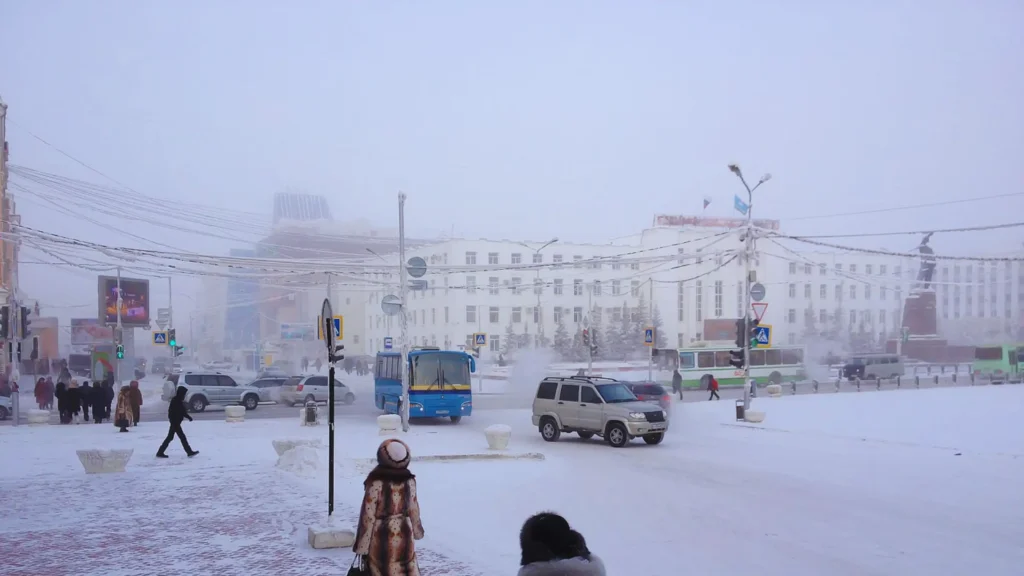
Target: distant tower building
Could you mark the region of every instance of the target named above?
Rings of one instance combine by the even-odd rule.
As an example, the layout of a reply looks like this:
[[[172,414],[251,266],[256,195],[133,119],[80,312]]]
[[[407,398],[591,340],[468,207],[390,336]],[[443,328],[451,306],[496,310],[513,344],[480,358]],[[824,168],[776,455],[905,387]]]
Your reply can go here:
[[[326,197],[317,195],[288,192],[276,193],[274,197],[273,222],[276,226],[281,220],[305,221],[324,220],[333,221]]]

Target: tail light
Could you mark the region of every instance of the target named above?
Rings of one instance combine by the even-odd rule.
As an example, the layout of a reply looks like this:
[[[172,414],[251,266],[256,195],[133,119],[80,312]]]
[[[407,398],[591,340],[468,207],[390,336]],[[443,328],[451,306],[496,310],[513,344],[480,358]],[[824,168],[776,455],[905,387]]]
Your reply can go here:
[[[297,392],[301,392],[303,389],[303,383],[302,385],[301,383],[297,385],[296,390]]]
[[[666,394],[667,395],[662,396],[662,401],[667,403],[670,402],[670,396]]]

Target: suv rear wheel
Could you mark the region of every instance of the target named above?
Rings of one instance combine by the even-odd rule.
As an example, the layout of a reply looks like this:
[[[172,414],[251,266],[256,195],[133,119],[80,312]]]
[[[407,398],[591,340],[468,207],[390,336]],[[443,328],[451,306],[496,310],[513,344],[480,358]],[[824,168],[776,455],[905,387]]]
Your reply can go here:
[[[554,418],[548,416],[541,419],[539,426],[539,430],[544,440],[550,442],[554,442],[559,440],[561,432]]]
[[[663,441],[665,434],[663,433],[651,433],[643,436],[644,441],[650,445],[655,445],[659,444]]]
[[[613,422],[609,424],[605,434],[606,441],[613,447],[620,448],[625,446],[629,441],[628,431],[624,425],[618,422]]]
[[[190,399],[189,405],[192,412],[203,412],[208,404],[207,400],[201,395],[197,395]]]
[[[258,395],[252,394],[247,394],[243,400],[243,405],[246,410],[253,410],[257,408],[259,404],[259,399]]]

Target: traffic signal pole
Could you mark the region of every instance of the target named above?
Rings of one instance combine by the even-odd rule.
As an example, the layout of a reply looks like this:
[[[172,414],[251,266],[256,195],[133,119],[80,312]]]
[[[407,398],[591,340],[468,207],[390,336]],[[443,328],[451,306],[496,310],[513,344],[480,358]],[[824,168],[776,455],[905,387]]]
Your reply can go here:
[[[117,311],[117,324],[115,334],[115,359],[116,363],[115,367],[116,377],[119,391],[122,382],[121,359],[116,353],[118,347],[123,346],[122,316],[121,312],[122,306],[121,277],[121,268],[117,266],[117,297],[116,301]]]

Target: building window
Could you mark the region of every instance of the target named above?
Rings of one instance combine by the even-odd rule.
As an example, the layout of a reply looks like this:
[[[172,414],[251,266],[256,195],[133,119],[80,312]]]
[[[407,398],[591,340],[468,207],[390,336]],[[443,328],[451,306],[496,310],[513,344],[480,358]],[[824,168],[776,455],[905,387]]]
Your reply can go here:
[[[542,294],[543,290],[543,281],[539,278],[535,278],[534,283],[534,294],[538,295]]]
[[[796,310],[794,309],[789,309],[788,312],[787,316],[787,320],[789,324],[794,324],[796,321]]]
[[[491,277],[488,279],[489,287],[489,295],[499,295],[499,277]]]
[[[886,275],[887,271],[887,265],[883,264],[879,266],[879,274],[882,275]]]
[[[804,272],[807,276],[812,274],[812,265],[808,263],[805,263],[804,268]]]
[[[827,265],[825,264],[819,264],[819,275],[824,276],[827,274]]]
[[[489,252],[488,255],[488,265],[495,265],[499,264],[499,253],[495,252]]]
[[[791,345],[795,345],[796,343],[796,335],[793,333],[789,333],[787,336],[788,344]]]
[[[522,257],[521,253],[513,253],[511,256],[511,263],[514,265],[518,265],[522,263]]]
[[[517,324],[522,322],[522,311],[521,307],[512,307],[512,323]]]
[[[476,290],[476,276],[466,276],[466,285],[468,293],[473,294]]]
[[[477,322],[476,313],[476,306],[466,306],[466,322],[469,324],[473,324]]]
[[[899,266],[894,266],[893,274],[897,277],[901,277],[901,267]]]
[[[684,264],[685,258],[684,259],[685,248],[681,247],[680,246],[677,250],[677,264],[681,265]]]
[[[873,268],[871,264],[867,264],[866,266],[865,264],[865,274],[867,275],[871,275],[873,270]]]
[[[702,281],[697,279],[696,286],[696,322],[703,322],[703,311],[702,306],[703,302],[702,285]]]
[[[614,307],[612,310],[612,322],[620,322],[622,319],[622,308],[618,307]]]
[[[554,322],[557,326],[562,320],[562,308],[558,306],[553,308],[553,314]]]
[[[476,256],[477,256],[476,252],[465,252],[465,265],[476,265]]]
[[[791,298],[795,298],[796,296],[796,285],[792,283],[791,282],[788,286],[789,297]]]
[[[883,325],[886,323],[886,312],[884,309],[880,310],[879,311],[879,323]]]
[[[682,333],[678,333],[677,336],[677,347],[681,348],[685,346],[685,341],[684,334]]]
[[[842,301],[842,285],[840,284],[836,284],[835,287],[835,291],[836,301]]]
[[[797,271],[797,266],[795,262],[790,262],[789,265],[789,272],[791,275],[795,275]]]
[[[595,296],[602,296],[602,285],[600,280],[595,280],[592,285],[592,294]]]
[[[883,286],[881,287],[880,288],[880,300],[885,301],[886,299],[886,295],[888,291],[888,287]]]
[[[560,254],[554,254],[552,260],[553,263],[556,264],[555,269],[559,268],[561,267],[557,265],[560,265],[563,261],[563,256]]]
[[[850,310],[849,319],[849,329],[853,330],[853,327],[857,324],[857,320],[856,311],[854,310]]]
[[[431,311],[431,324],[436,325],[436,308],[432,308]]]
[[[855,264],[851,264],[849,268],[851,274],[855,274],[857,271],[857,265]]]
[[[447,325],[449,321],[449,309],[446,305],[446,307],[444,307],[444,323]]]
[[[723,316],[723,285],[722,281],[716,281],[714,285],[714,294],[715,316],[717,319]]]
[[[449,286],[449,279],[446,275],[444,278],[444,286],[446,296],[448,294]]]
[[[534,307],[532,308],[533,314],[533,322],[537,324],[541,323],[540,322],[541,310],[539,307]]]
[[[563,295],[563,279],[555,279],[553,286],[553,293],[556,295]]]
[[[574,307],[573,312],[573,321],[578,324],[582,322],[583,318],[583,311],[582,307]]]
[[[827,316],[827,311],[824,309],[820,309],[819,312],[819,323],[823,325],[827,322],[828,314]]]
[[[489,344],[489,348],[491,352],[500,352],[500,336],[496,335],[488,335]]]
[[[823,300],[827,298],[827,285],[823,284],[821,284],[819,288],[819,298]]]
[[[683,322],[685,316],[684,312],[685,308],[685,288],[683,282],[678,282],[677,287],[677,301],[678,321]]]
[[[804,296],[807,300],[811,298],[811,292],[812,288],[810,283],[804,285]]]
[[[630,269],[634,271],[638,271],[640,267],[638,262],[634,262],[630,264]]]
[[[850,287],[849,294],[849,298],[852,300],[856,299],[856,285],[851,285]]]
[[[539,264],[543,263],[543,258],[541,253],[537,252],[533,254],[532,259],[533,264]]]
[[[581,279],[573,279],[573,296],[579,296],[583,295],[583,285]]]
[[[866,300],[871,298],[871,285],[867,284],[865,285],[864,286],[864,297]]]
[[[493,306],[489,308],[489,319],[490,323],[500,323],[500,318],[499,307]]]
[[[580,255],[574,255],[573,258],[573,263],[574,261],[573,267],[579,269],[577,268],[582,268],[582,262],[581,264],[583,257]]]
[[[514,294],[521,294],[521,278],[515,278],[515,277],[511,279],[512,289]]]
[[[617,296],[621,295],[621,280],[612,280],[612,295]]]
[[[634,279],[631,283],[631,295],[634,297],[639,297],[640,291],[640,281]]]

